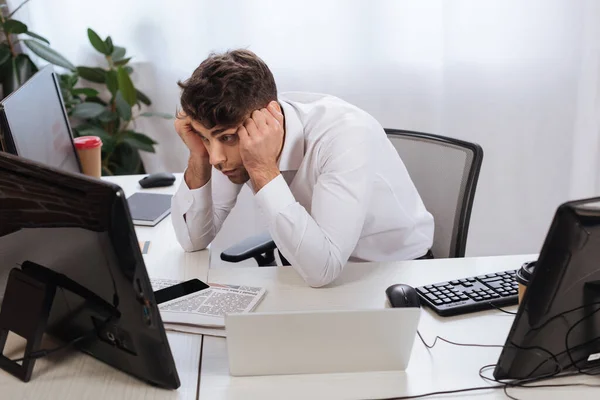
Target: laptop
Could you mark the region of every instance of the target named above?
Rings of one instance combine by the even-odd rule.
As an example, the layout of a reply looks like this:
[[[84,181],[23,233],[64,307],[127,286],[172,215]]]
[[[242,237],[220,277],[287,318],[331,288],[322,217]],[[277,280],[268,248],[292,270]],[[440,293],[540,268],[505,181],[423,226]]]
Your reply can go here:
[[[334,373],[396,370],[401,372],[407,368],[410,358],[420,316],[420,308],[387,308],[384,309],[287,312],[259,312],[244,314],[227,314],[225,320],[230,374],[234,376]]]

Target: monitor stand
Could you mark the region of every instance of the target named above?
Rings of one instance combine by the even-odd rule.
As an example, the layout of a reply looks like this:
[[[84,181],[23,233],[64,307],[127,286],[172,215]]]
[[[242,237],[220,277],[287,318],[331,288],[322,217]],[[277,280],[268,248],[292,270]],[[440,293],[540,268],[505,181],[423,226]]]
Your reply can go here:
[[[81,296],[86,300],[87,305],[102,314],[108,314],[107,320],[113,317],[119,318],[120,314],[116,308],[119,298],[115,296],[115,306],[112,305],[84,287],[64,275],[29,261],[22,263],[21,269],[13,268],[9,275],[0,314],[0,368],[10,373],[25,382],[30,380],[36,359],[36,353],[39,353],[43,335],[46,330],[49,315],[57,288],[61,287]],[[15,362],[3,355],[9,332],[12,332],[24,338],[27,342],[23,357],[22,363]]]

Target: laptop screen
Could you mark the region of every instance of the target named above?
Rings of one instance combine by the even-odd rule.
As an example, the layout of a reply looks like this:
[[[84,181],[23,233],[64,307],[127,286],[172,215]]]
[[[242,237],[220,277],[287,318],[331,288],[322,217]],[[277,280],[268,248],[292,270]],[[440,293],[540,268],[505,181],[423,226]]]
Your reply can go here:
[[[52,66],[48,66],[38,72],[22,86],[1,102],[3,117],[3,127],[8,152],[57,168],[71,172],[81,172],[79,161],[76,154],[72,139],[70,127],[63,105],[59,86],[54,76]]]

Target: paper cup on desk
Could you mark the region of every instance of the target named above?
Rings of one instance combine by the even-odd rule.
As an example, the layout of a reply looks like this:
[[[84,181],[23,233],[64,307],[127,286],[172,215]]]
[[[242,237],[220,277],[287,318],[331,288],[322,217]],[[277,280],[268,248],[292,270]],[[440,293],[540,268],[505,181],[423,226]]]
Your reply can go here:
[[[533,274],[534,269],[535,265],[535,262],[529,262],[522,265],[520,269],[517,270],[516,275],[516,279],[518,283],[518,300],[519,304],[520,304]]]
[[[101,152],[102,142],[100,138],[96,136],[83,136],[74,139],[75,146],[81,163],[83,173],[89,176],[99,178],[101,177]]]

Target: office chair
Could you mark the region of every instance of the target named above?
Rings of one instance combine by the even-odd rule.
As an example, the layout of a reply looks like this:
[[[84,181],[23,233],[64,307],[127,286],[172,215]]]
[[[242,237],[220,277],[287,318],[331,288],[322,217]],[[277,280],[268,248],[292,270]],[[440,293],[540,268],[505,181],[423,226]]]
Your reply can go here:
[[[435,230],[432,252],[436,258],[449,258],[464,257],[472,207],[483,157],[483,149],[477,144],[438,135],[394,129],[385,129],[389,139],[397,150],[411,177],[428,211],[434,216]]]
[[[483,156],[483,150],[479,145],[460,140],[437,135],[396,129],[385,129],[388,138],[400,155],[427,209],[434,216],[435,230],[432,252],[435,258],[447,258],[464,257],[471,212]],[[221,260],[232,262],[239,262],[253,257],[260,266],[271,266],[276,265],[274,254],[276,246],[267,231],[243,241],[229,248],[221,253]],[[289,264],[280,253],[283,265]]]

